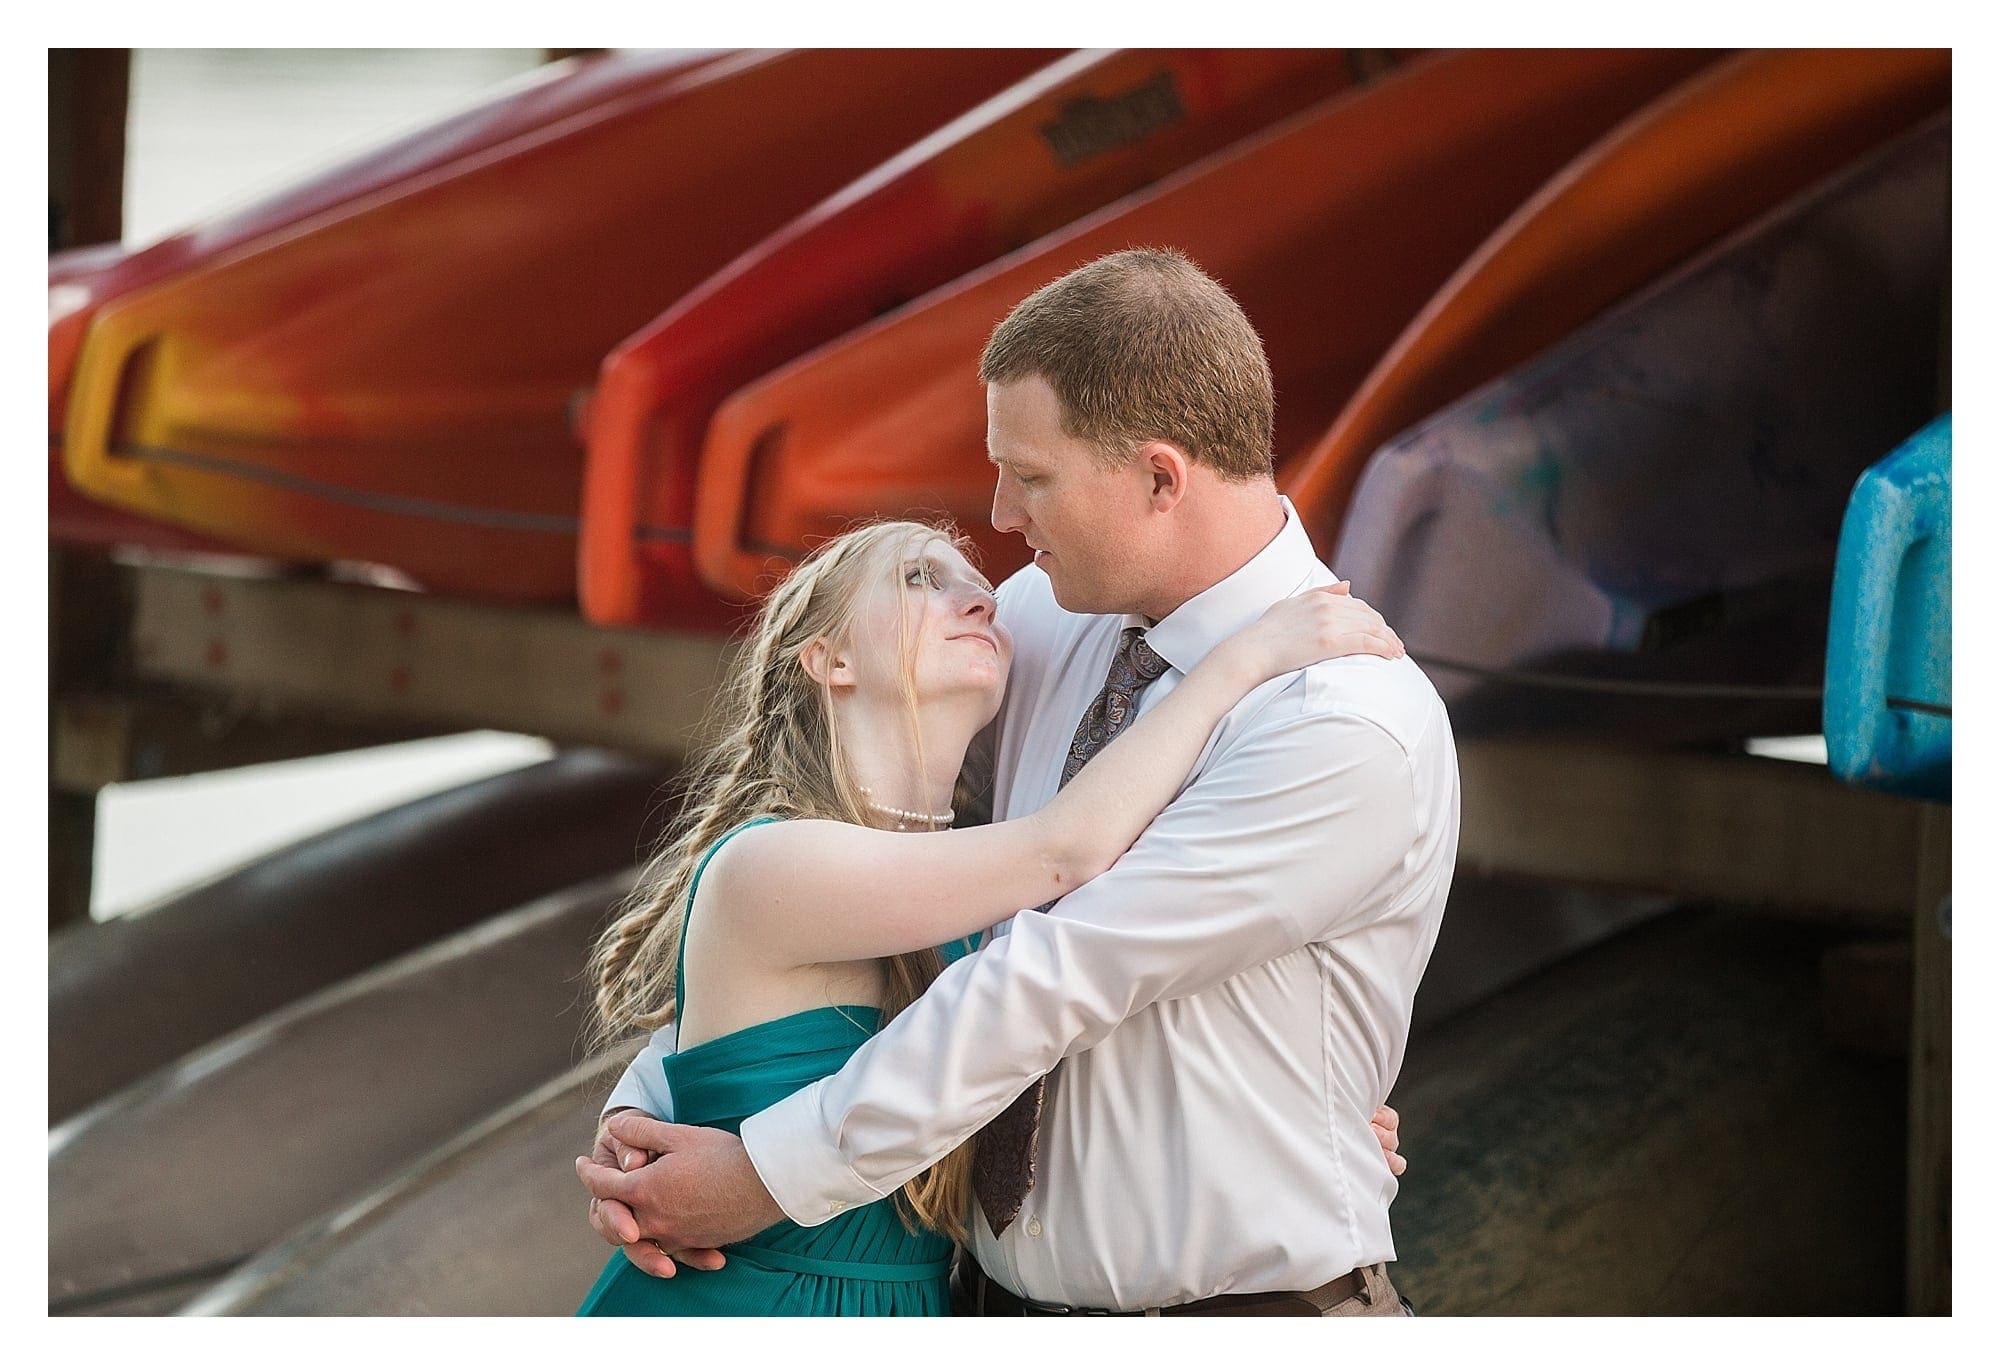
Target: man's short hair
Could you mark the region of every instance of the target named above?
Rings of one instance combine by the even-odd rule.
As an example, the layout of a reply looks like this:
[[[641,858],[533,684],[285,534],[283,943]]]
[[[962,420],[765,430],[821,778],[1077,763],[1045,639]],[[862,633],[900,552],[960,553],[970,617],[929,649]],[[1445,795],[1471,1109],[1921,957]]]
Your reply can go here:
[[[1040,375],[1059,398],[1063,431],[1094,446],[1110,461],[1123,462],[1147,441],[1165,440],[1229,480],[1273,475],[1273,381],[1260,339],[1239,305],[1222,286],[1176,250],[1131,249],[1102,257],[1048,284],[1021,302],[994,330],[980,362],[981,381],[992,385]]]

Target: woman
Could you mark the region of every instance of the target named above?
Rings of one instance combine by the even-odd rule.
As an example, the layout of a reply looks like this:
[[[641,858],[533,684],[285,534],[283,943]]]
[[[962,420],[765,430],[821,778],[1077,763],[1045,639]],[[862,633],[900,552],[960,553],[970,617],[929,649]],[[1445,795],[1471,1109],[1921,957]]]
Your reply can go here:
[[[630,907],[602,936],[592,957],[602,1039],[678,1019],[678,1051],[664,1062],[679,1121],[735,1130],[745,1117],[838,1068],[891,1015],[914,999],[944,966],[940,948],[1062,894],[1109,867],[1176,794],[1223,715],[1260,683],[1320,660],[1358,652],[1400,656],[1400,643],[1372,610],[1333,587],[1286,600],[1215,649],[1033,816],[953,831],[950,798],[970,740],[997,712],[1012,652],[990,591],[949,533],[913,522],[870,525],[824,545],[768,597],[736,662],[725,706],[733,725],[694,779],[687,825],[650,866]],[[727,1250],[720,1270],[655,1279],[615,1253],[582,1305],[582,1314],[944,1314],[951,1240],[967,1237],[970,1142],[884,1200],[807,1229],[785,1222]]]

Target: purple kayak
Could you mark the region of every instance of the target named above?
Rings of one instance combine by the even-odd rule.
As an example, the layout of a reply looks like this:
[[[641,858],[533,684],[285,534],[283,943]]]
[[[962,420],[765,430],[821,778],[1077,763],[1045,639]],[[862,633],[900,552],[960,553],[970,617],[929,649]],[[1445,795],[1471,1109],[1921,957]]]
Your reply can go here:
[[[1887,449],[1943,408],[1940,368],[1950,246],[1950,121],[1942,115],[1780,207],[1515,371],[1393,439],[1369,461],[1332,565],[1386,616],[1440,687],[1461,733],[1556,732],[1642,743],[1701,743],[1816,730],[1833,564],[1843,512],[1857,476]]]

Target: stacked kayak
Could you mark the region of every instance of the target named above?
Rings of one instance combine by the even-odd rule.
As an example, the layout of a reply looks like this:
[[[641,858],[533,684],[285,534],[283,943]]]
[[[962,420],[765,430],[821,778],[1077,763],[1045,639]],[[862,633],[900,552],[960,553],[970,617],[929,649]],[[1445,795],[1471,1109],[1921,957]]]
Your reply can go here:
[[[1671,743],[1814,729],[1835,548],[1850,489],[1872,460],[1934,413],[1950,244],[1950,124],[1943,115],[1775,211],[1522,368],[1475,392],[1385,446],[1367,466],[1332,563],[1393,622],[1415,656],[1427,659],[1463,733],[1556,727]],[[1586,687],[1551,687],[1525,671]]]
[[[713,59],[448,160],[102,304],[84,332],[64,428],[65,471],[83,493],[125,509],[276,557],[361,560],[389,566],[436,590],[503,600],[566,600],[573,595],[582,461],[569,426],[570,403],[612,346],[737,255],[860,174],[1050,60],[1050,54],[1009,50],[742,53]]]
[[[1848,505],[1840,535],[1827,648],[1824,727],[1831,770],[1850,784],[1936,801],[1951,800],[1952,718],[1951,574],[1952,418],[1946,413],[1861,476]]]
[[[602,1064],[586,1063],[528,1093],[346,1206],[338,1208],[253,1258],[179,1311],[188,1316],[572,1315],[610,1251],[588,1225],[572,1161],[590,1147],[598,1109],[614,1077],[629,1058],[628,1050]],[[506,1255],[481,1259],[468,1248],[506,1248]]]
[[[1298,49],[1081,52],[1054,63],[919,143],[789,224],[695,290],[609,355],[590,408],[579,585],[584,612],[601,624],[703,624],[736,612],[697,579],[690,556],[696,465],[713,411],[731,392],[817,347],[1355,82],[1360,53]]]
[[[574,1063],[581,1020],[577,974],[593,936],[633,881],[625,872],[570,888],[302,1000],[177,1061],[50,1132],[49,1297],[51,1312],[160,1311],[319,1214],[341,1207],[389,1174]]]
[[[1463,264],[1379,360],[1326,433],[1285,479],[1306,524],[1321,545],[1334,543],[1355,478],[1381,444],[1477,386],[1522,363],[1692,253],[1948,105],[1951,55],[1941,50],[1753,51],[1730,58],[1637,114],[1548,184]]]
[[[540,68],[470,108],[311,177],[279,193],[133,252],[114,244],[80,247],[51,256],[48,269],[48,355],[51,536],[66,543],[102,546],[120,544],[172,550],[228,551],[229,545],[94,501],[75,491],[61,471],[62,452],[72,380],[85,332],[108,302],[281,233],[322,215],[339,211],[514,139],[535,135],[611,100],[645,99],[714,57],[682,52],[652,52],[593,59],[570,59]]]
[[[59,1122],[163,1065],[305,995],[541,896],[618,869],[659,832],[659,795],[673,771],[632,757],[575,749],[540,764],[428,796],[310,837],[129,915],[72,926],[50,937],[48,953],[49,1118]],[[248,964],[253,970],[218,970],[218,963]]]
[[[397,191],[450,165],[524,137],[538,136],[605,103],[653,98],[716,57],[667,51],[567,60],[537,69],[471,108],[339,164],[233,213],[225,214],[133,252],[115,245],[94,245],[57,253],[48,262],[50,430],[60,432],[77,354],[87,327],[104,304],[182,271],[208,263],[331,212],[350,210],[359,201]]]
[[[1095,257],[1130,246],[1173,244],[1223,282],[1257,323],[1276,373],[1280,454],[1319,436],[1375,360],[1454,268],[1538,186],[1609,128],[1713,58],[1710,53],[1507,50],[1448,54],[1418,61],[1362,89],[1335,97],[810,354],[735,394],[715,413],[696,476],[694,563],[709,586],[743,600],[757,596],[812,544],[858,517],[930,510],[952,516],[973,535],[996,573],[1021,563],[1021,546],[985,528],[992,476],[984,454],[984,401],[975,366],[990,329],[1027,293]]]

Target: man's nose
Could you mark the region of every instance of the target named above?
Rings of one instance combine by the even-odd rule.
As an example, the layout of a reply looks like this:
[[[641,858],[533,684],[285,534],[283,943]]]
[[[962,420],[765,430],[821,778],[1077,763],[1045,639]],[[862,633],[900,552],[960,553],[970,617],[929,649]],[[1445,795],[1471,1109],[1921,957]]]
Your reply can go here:
[[[990,521],[995,530],[1004,533],[1019,532],[1025,524],[1017,509],[1009,500],[1003,479],[996,482],[991,512]]]

